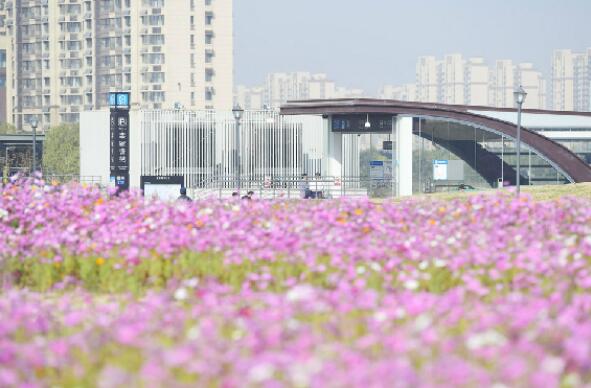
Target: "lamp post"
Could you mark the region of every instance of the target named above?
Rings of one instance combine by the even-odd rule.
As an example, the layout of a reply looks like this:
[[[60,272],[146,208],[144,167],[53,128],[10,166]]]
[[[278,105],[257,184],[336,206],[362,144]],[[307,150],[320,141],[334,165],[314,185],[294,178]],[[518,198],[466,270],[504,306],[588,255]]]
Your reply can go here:
[[[235,159],[234,163],[235,171],[236,187],[238,194],[241,188],[241,184],[240,180],[241,178],[240,163],[240,122],[244,112],[244,110],[237,104],[232,110],[233,115],[236,121],[235,130]]]
[[[520,150],[521,146],[521,121],[522,107],[525,100],[527,94],[521,85],[514,93],[515,101],[518,107],[517,135],[516,147],[517,149],[516,179],[516,191],[518,197],[520,194],[520,160],[521,154]]]
[[[36,117],[32,117],[29,122],[31,126],[32,130],[32,155],[32,172],[33,174],[36,170],[36,131],[38,124],[38,120]]]

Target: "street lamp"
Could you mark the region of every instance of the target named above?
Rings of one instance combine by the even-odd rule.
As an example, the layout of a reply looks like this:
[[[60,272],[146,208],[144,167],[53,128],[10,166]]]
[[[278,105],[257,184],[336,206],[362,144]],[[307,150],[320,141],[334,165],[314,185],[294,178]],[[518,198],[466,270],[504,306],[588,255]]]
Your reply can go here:
[[[32,117],[29,122],[30,126],[31,124],[32,132],[33,136],[32,137],[33,144],[32,145],[32,153],[33,151],[32,160],[32,172],[34,173],[36,170],[36,131],[38,124],[38,120],[36,117]]]
[[[369,120],[369,114],[367,114],[367,116],[366,121],[364,125],[365,129],[369,129],[371,128],[371,124]]]
[[[514,91],[514,95],[515,101],[518,107],[517,137],[516,147],[517,147],[516,181],[517,191],[517,196],[521,195],[520,194],[520,160],[521,154],[520,150],[521,144],[521,121],[522,107],[527,95],[526,91],[525,91],[521,85],[520,85],[518,90]]]
[[[234,164],[235,169],[236,189],[239,194],[241,186],[240,181],[241,176],[240,167],[240,122],[242,118],[244,111],[238,103],[232,110],[233,115],[236,121],[235,130],[235,160]]]

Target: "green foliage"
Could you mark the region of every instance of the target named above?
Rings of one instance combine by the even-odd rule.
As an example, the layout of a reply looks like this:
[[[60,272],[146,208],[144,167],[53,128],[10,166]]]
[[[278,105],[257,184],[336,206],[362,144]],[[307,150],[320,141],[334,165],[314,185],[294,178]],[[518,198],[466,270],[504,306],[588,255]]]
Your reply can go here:
[[[79,129],[77,125],[69,125],[65,124],[50,129],[47,133],[45,139],[43,153],[43,167],[45,175],[79,175],[80,153],[80,148]]]
[[[17,130],[15,126],[11,124],[7,123],[1,123],[0,126],[0,134],[16,134],[17,132]]]

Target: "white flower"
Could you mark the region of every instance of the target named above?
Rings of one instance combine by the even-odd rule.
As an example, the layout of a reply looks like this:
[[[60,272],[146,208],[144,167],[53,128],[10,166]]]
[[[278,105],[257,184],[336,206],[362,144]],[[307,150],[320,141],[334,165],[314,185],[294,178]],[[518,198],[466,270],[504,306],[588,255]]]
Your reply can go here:
[[[422,331],[429,327],[432,323],[432,319],[427,315],[423,314],[418,316],[415,320],[414,325],[414,329],[418,332]]]
[[[187,338],[191,340],[196,340],[200,338],[200,330],[199,326],[193,326],[188,330],[187,334]]]
[[[248,376],[249,380],[255,382],[260,383],[271,378],[275,372],[275,368],[272,364],[268,363],[262,363],[257,365],[250,369]]]
[[[466,344],[468,348],[472,350],[476,350],[486,346],[500,346],[506,343],[506,338],[501,334],[494,330],[489,330],[484,332],[472,335],[467,339]]]
[[[199,279],[197,278],[191,278],[184,281],[184,285],[190,288],[196,288],[199,283]]]
[[[396,318],[401,319],[405,317],[406,317],[406,312],[403,308],[399,307],[397,308],[396,308],[394,313]]]
[[[409,279],[411,280],[407,280],[404,284],[404,287],[409,290],[415,290],[419,287],[419,283],[415,280],[413,279]]]
[[[440,259],[435,259],[434,262],[435,267],[440,268],[444,267],[446,266],[446,262],[444,260]]]
[[[0,208],[0,219],[2,219],[8,216],[8,211],[4,209]]]
[[[421,261],[418,266],[420,270],[424,270],[428,268],[428,264],[427,261]]]
[[[373,316],[374,320],[378,322],[382,322],[387,320],[388,316],[387,315],[384,311],[378,311],[373,314]]]
[[[175,299],[180,301],[185,300],[187,299],[188,295],[189,295],[187,290],[184,288],[180,288],[175,291],[174,296]]]
[[[370,265],[371,269],[377,272],[379,272],[383,269],[382,268],[380,264],[376,262],[372,262]]]
[[[562,373],[565,366],[565,363],[563,359],[559,357],[550,356],[545,358],[542,362],[541,366],[543,370],[551,374],[560,374]]]
[[[360,275],[364,274],[366,272],[366,268],[363,266],[358,266],[356,269],[357,274]]]
[[[287,292],[286,297],[287,300],[292,302],[303,301],[312,299],[315,295],[315,291],[313,287],[309,285],[298,285],[292,288]]]
[[[202,208],[198,213],[198,215],[209,215],[213,213],[213,210],[210,208]]]

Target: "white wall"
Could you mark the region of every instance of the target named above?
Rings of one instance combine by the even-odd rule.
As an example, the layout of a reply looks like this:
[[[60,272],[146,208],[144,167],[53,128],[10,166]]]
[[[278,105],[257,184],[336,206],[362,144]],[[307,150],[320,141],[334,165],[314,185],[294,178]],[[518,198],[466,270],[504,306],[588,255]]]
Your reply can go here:
[[[80,175],[84,177],[88,176],[101,177],[101,182],[105,185],[109,183],[110,170],[109,151],[110,147],[109,143],[110,125],[110,113],[107,111],[92,111],[90,112],[82,112],[80,115]]]

